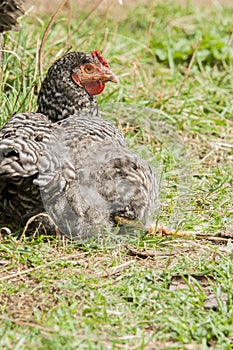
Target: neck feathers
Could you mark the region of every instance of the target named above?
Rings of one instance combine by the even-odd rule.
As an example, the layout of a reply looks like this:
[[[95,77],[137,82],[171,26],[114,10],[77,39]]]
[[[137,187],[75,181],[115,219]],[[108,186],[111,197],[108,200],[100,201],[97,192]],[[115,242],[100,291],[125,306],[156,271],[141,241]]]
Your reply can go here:
[[[94,117],[98,117],[98,106],[96,101],[95,96],[89,95],[84,89],[77,86],[74,82],[70,80],[65,82],[61,80],[51,81],[51,79],[46,78],[42,85],[39,95],[38,100],[38,108],[37,112],[39,112],[47,116],[50,121],[55,122],[66,118],[72,115],[78,115],[82,114],[82,116],[93,118]]]

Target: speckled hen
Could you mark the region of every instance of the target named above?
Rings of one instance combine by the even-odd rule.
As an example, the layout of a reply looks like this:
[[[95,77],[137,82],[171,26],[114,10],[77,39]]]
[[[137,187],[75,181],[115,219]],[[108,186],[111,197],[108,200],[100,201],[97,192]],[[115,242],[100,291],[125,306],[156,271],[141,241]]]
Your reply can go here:
[[[126,148],[124,137],[118,128],[101,118],[99,114],[95,96],[104,90],[107,81],[118,82],[117,78],[112,72],[107,62],[96,50],[90,54],[82,53],[69,53],[57,61],[49,70],[40,92],[38,100],[38,113],[25,113],[13,115],[9,121],[0,132],[0,197],[3,209],[10,218],[24,223],[29,217],[42,211],[46,211],[58,226],[62,233],[74,239],[90,235],[94,232],[99,232],[104,227],[110,228],[118,224],[122,225],[130,222],[141,221],[147,226],[151,224],[157,203],[158,189],[156,179],[153,171],[149,165],[137,155]]]
[[[41,151],[46,147],[46,143],[50,140],[52,130],[60,119],[63,119],[75,114],[77,118],[76,128],[79,128],[79,121],[91,118],[98,119],[98,123],[102,123],[102,129],[107,129],[111,130],[115,141],[124,144],[124,138],[120,131],[109,123],[99,118],[98,113],[98,106],[94,95],[102,92],[107,81],[117,82],[117,77],[111,72],[102,56],[97,51],[93,51],[92,54],[77,52],[72,52],[65,55],[54,63],[49,70],[47,76],[42,85],[38,101],[38,113],[19,113],[12,116],[8,122],[0,131],[0,192],[1,208],[12,220],[24,223],[30,216],[35,214],[43,209],[43,205],[41,201],[39,188],[33,184],[33,180],[38,177],[38,161]],[[95,133],[95,120],[93,120],[93,133]]]

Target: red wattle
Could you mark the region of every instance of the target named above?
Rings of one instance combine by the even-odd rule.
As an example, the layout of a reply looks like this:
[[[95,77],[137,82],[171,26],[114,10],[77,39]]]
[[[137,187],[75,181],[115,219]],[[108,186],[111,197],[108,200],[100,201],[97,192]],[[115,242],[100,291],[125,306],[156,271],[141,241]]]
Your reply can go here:
[[[99,80],[100,81],[95,81],[89,82],[84,85],[86,91],[91,95],[97,95],[103,92],[104,88],[105,88],[105,84],[103,82]]]

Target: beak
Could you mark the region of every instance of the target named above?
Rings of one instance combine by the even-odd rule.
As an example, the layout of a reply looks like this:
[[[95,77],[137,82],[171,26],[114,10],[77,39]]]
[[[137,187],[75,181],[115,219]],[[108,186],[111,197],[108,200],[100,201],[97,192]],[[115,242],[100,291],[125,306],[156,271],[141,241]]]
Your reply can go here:
[[[115,83],[119,84],[119,80],[117,76],[109,69],[107,68],[103,68],[105,69],[102,69],[100,80],[104,83],[109,81]]]
[[[115,74],[110,71],[111,73],[110,74],[106,74],[106,78],[107,80],[105,81],[110,81],[114,83],[119,84],[119,80],[117,76]]]

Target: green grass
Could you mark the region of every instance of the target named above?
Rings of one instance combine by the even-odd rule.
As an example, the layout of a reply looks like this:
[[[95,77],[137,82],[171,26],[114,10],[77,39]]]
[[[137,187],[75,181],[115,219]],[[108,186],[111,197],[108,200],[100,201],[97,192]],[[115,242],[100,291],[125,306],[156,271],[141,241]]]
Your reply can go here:
[[[193,8],[189,5],[180,7],[171,2],[155,3],[152,9],[140,7],[128,14],[126,18],[118,22],[95,13],[79,28],[84,14],[74,10],[69,20],[65,14],[57,19],[50,32],[43,51],[43,63],[44,73],[54,60],[69,49],[86,51],[101,49],[120,80],[120,86],[108,85],[104,94],[98,98],[104,117],[123,128],[129,146],[152,164],[160,180],[160,194],[161,208],[158,213],[158,222],[174,230],[179,229],[211,236],[225,234],[233,230],[233,198],[232,193],[233,131],[232,104],[233,80],[232,21],[233,9],[203,10]],[[233,283],[232,244],[230,239],[225,245],[193,238],[165,237],[161,236],[130,238],[126,242],[117,245],[110,240],[103,245],[86,244],[81,246],[47,237],[24,238],[18,246],[17,234],[23,231],[16,229],[13,235],[2,234],[0,245],[0,309],[0,345],[2,349],[207,349],[233,349]],[[5,38],[5,49],[0,89],[0,124],[4,124],[14,111],[36,110],[36,96],[40,83],[37,61],[38,48],[49,18],[37,16],[29,13],[23,18],[21,32],[7,34]],[[136,249],[155,249],[155,255],[144,259],[130,255],[125,243],[129,244]],[[193,277],[197,274],[212,278],[207,286],[188,282],[186,275]],[[181,276],[186,282],[173,289],[175,275]],[[205,303],[208,297],[213,298],[210,307]]]

